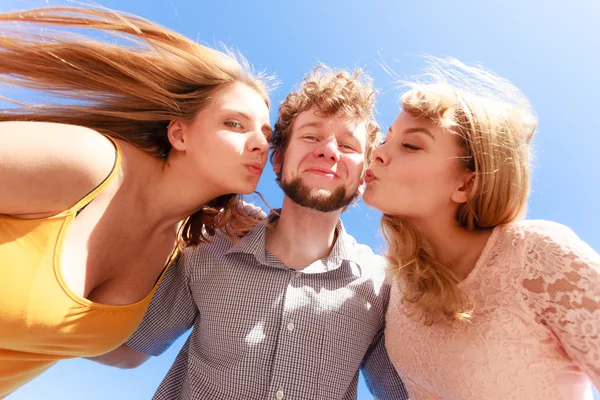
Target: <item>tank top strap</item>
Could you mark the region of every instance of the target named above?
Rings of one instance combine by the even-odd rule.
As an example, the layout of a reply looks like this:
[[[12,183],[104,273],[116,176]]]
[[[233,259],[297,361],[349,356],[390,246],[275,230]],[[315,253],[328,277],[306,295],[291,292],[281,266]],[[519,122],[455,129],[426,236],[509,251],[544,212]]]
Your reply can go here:
[[[121,150],[120,146],[114,139],[109,136],[104,136],[113,144],[115,148],[116,156],[113,168],[108,176],[95,188],[89,193],[80,200],[74,205],[67,210],[60,214],[71,214],[76,213],[82,209],[86,206],[107,186],[112,182],[119,171],[122,159]]]

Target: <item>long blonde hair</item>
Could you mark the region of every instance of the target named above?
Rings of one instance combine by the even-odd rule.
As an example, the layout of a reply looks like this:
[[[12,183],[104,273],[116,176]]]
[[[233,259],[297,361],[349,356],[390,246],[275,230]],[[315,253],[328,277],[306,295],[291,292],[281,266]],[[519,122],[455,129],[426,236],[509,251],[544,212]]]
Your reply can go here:
[[[530,187],[530,141],[536,129],[537,121],[529,102],[519,90],[508,81],[479,66],[468,66],[453,58],[443,60],[431,58],[426,82],[409,82],[409,89],[401,98],[402,110],[412,116],[429,120],[451,133],[458,135],[464,147],[464,167],[474,173],[474,184],[470,199],[458,207],[456,217],[458,224],[468,230],[490,228],[516,220],[524,214]],[[382,219],[382,229],[388,245],[387,258],[389,262],[391,275],[402,285],[404,303],[428,325],[440,317],[450,320],[464,320],[470,317],[468,301],[457,286],[458,278],[435,255],[431,246],[410,223],[401,219],[385,214]]]
[[[53,122],[85,126],[109,136],[129,142],[156,157],[167,156],[171,147],[167,135],[168,123],[174,119],[193,120],[199,111],[208,105],[214,92],[231,83],[242,82],[257,91],[269,106],[266,82],[263,76],[253,75],[247,63],[241,56],[230,53],[226,54],[194,42],[174,32],[142,18],[104,9],[68,7],[51,7],[15,12],[0,13],[0,82],[7,85],[37,90],[71,100],[67,105],[62,102],[37,106],[19,103],[22,107],[0,110],[0,121],[20,120]],[[213,235],[216,229],[224,229],[236,213],[239,195],[224,195],[210,202],[189,218],[182,230],[182,241],[187,244],[196,244],[207,240],[206,234]],[[74,28],[92,29],[110,34],[112,38],[127,43],[119,44],[97,40],[73,32]],[[56,26],[70,30],[57,30],[39,29],[48,26]]]

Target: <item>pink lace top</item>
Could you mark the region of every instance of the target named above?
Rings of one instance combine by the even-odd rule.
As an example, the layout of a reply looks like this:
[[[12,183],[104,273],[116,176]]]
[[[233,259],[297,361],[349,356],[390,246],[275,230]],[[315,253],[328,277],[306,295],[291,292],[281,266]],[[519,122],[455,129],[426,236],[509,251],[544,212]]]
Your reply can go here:
[[[405,315],[398,284],[393,285],[387,317],[386,344],[390,357],[409,390],[412,399],[479,400],[491,399],[554,400],[571,400],[592,399],[591,382],[600,390],[600,256],[565,226],[547,221],[522,221],[495,228],[474,269],[459,285],[472,302],[474,313],[470,322],[438,322],[428,327]]]

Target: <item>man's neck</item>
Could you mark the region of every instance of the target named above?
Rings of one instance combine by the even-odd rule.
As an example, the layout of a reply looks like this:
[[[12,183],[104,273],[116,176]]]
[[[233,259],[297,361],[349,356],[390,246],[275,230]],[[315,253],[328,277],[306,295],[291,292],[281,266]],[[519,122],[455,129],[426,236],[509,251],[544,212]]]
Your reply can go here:
[[[330,253],[335,243],[336,237],[335,229],[342,210],[326,213],[300,206],[285,196],[280,216],[273,228],[267,231],[265,241],[267,250],[286,265],[297,270],[301,270]]]

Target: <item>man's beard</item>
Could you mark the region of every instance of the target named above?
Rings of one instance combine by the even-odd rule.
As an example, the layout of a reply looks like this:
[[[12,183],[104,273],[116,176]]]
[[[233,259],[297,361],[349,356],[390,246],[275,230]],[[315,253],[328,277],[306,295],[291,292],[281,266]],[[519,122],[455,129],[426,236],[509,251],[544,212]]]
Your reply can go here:
[[[330,212],[339,210],[347,207],[358,195],[358,190],[350,195],[346,195],[346,189],[342,184],[330,194],[325,194],[322,190],[316,189],[312,189],[305,185],[301,177],[296,177],[290,183],[281,179],[280,186],[286,195],[294,202],[301,206],[313,209],[322,212]]]

